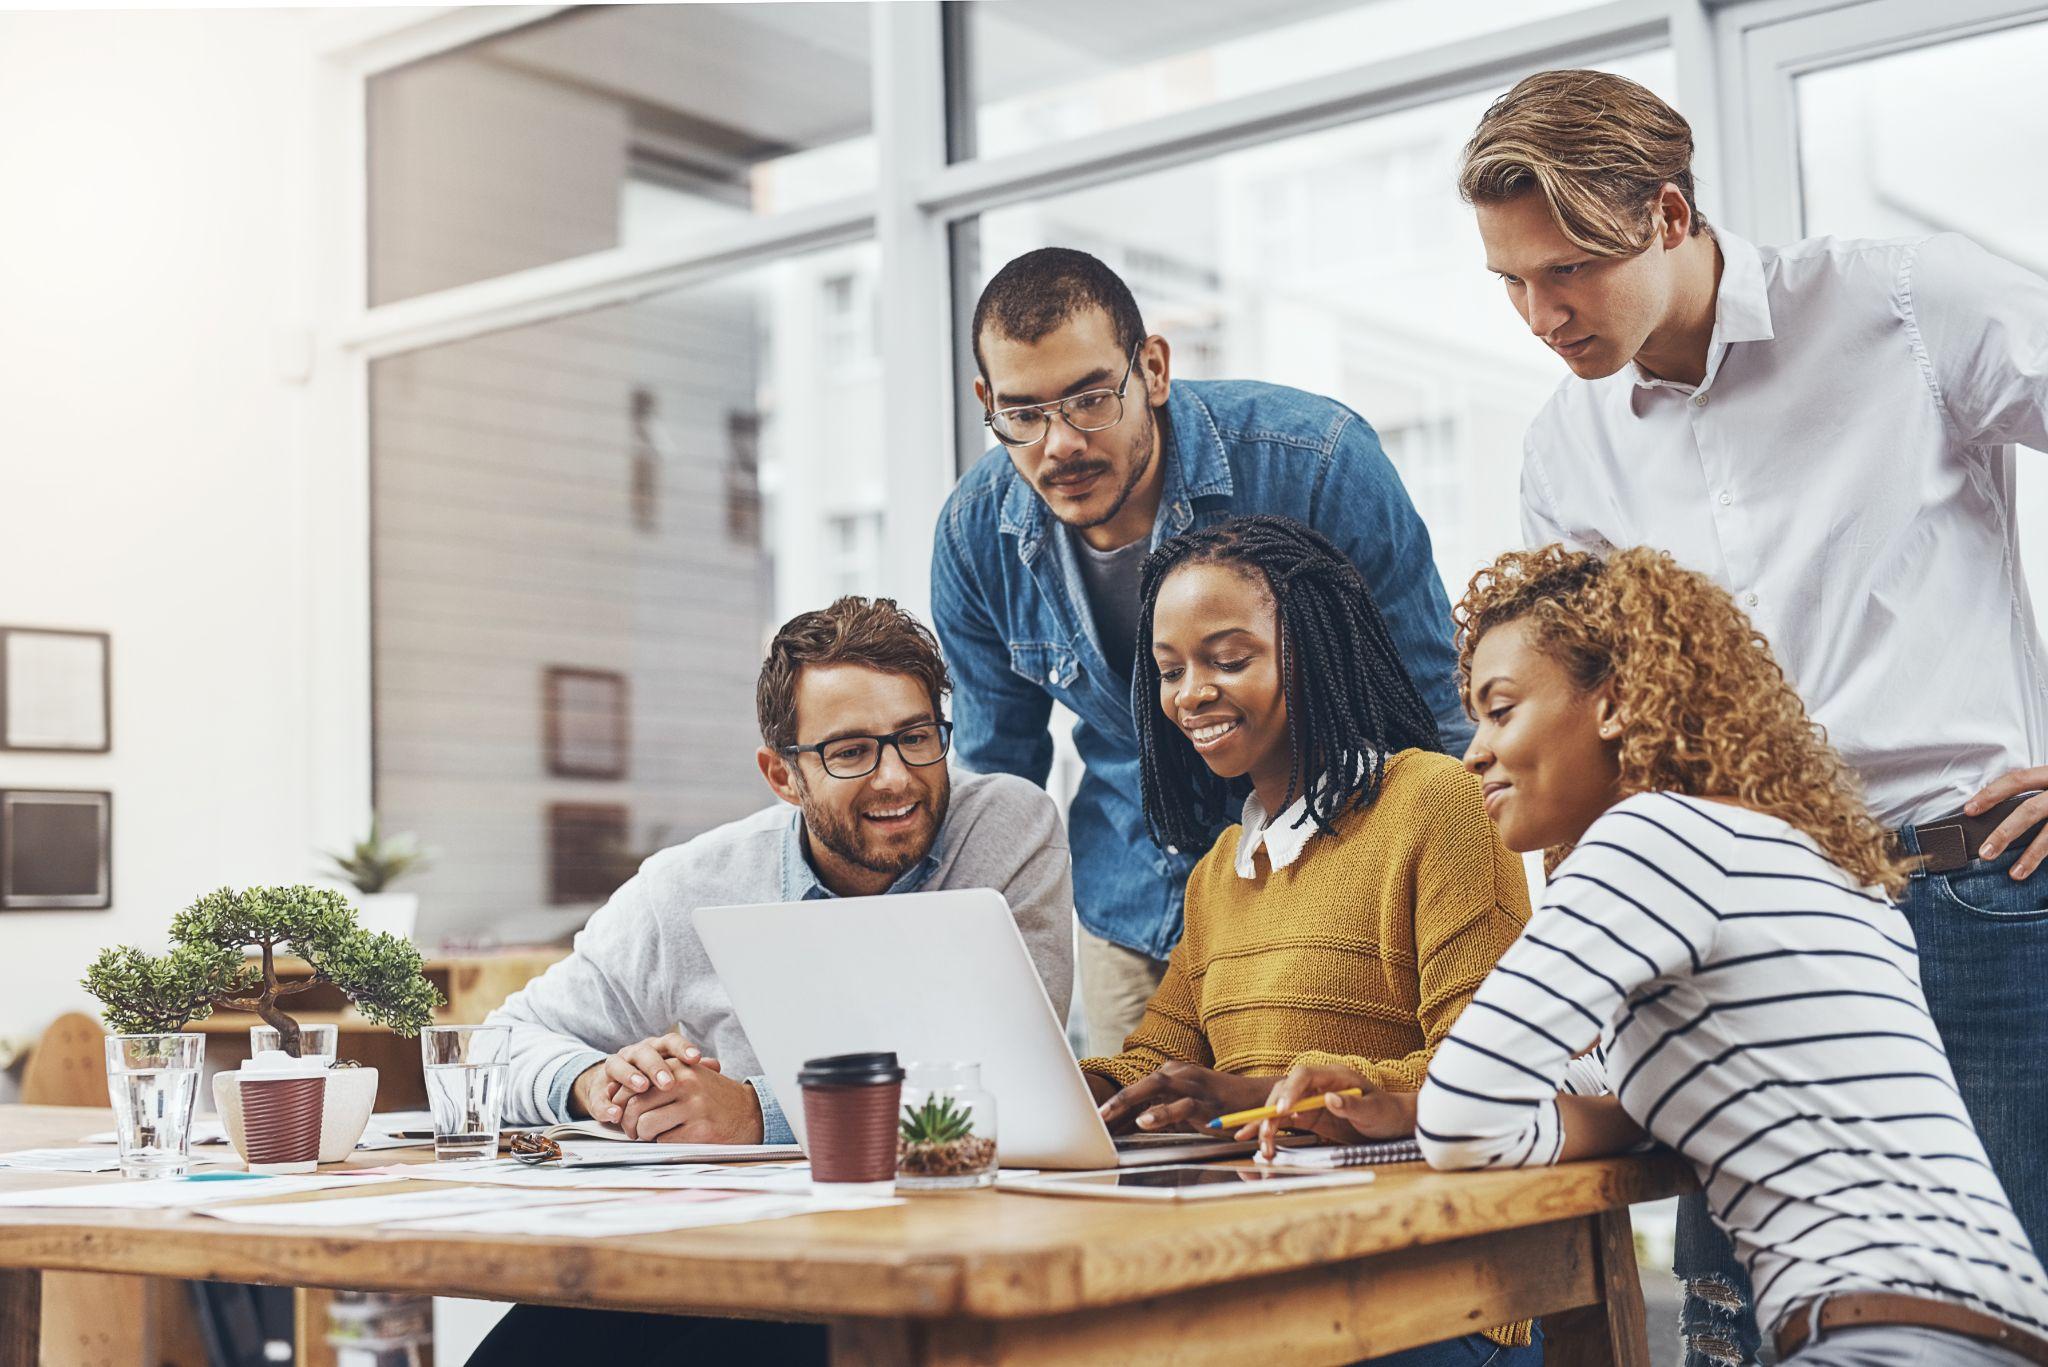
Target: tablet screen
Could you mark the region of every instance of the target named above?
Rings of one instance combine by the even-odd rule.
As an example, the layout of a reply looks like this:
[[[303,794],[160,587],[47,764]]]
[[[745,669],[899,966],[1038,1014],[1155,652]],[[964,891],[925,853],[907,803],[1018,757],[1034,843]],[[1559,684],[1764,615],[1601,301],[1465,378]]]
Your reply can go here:
[[[1202,1165],[1163,1165],[1102,1172],[1050,1175],[1040,1180],[1073,1187],[1163,1190],[1181,1190],[1204,1187],[1282,1184],[1329,1176],[1323,1173],[1265,1168],[1256,1170]]]

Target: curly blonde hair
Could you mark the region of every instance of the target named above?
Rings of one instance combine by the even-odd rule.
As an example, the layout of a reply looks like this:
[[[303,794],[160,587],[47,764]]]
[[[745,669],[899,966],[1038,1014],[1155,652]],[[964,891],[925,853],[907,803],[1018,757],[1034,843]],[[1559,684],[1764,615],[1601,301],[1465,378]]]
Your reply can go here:
[[[1625,727],[1618,754],[1622,794],[1655,791],[1734,799],[1808,834],[1827,857],[1862,883],[1880,885],[1894,897],[1904,889],[1909,869],[1886,830],[1868,815],[1857,780],[1809,717],[1768,646],[1725,590],[1661,552],[1638,547],[1603,558],[1553,545],[1535,551],[1506,553],[1474,576],[1453,614],[1457,626],[1460,692],[1469,692],[1473,652],[1479,639],[1495,627],[1526,620],[1536,643],[1560,662],[1581,690],[1611,684]],[[1546,868],[1553,868],[1569,849],[1547,851]]]

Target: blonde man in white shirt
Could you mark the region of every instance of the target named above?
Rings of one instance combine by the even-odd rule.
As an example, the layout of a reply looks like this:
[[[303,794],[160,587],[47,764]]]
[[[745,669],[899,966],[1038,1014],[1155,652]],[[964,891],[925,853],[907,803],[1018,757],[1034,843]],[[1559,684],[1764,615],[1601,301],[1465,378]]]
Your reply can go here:
[[[1951,233],[1876,242],[1821,238],[1761,249],[1704,222],[1695,205],[1690,126],[1643,86],[1607,73],[1553,70],[1527,79],[1491,106],[1465,150],[1459,182],[1511,304],[1571,371],[1528,431],[1521,484],[1525,539],[1603,553],[1641,543],[1665,549],[1728,588],[1768,638],[1815,719],[1860,776],[1873,813],[1925,861],[1901,902],[1919,945],[1925,989],[1971,1116],[2036,1248],[2048,1245],[2048,992],[2048,747],[2048,664],[2021,568],[2012,494],[2014,443],[2048,448],[2048,283]],[[1757,1338],[1739,1265],[1696,1201],[1680,1217],[1688,1363],[1750,1361]]]

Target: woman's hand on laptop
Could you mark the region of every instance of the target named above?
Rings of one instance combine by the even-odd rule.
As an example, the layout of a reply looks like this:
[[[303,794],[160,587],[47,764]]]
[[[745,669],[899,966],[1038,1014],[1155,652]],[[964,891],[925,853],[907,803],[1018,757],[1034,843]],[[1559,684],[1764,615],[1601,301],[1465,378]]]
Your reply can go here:
[[[1147,1132],[1166,1132],[1174,1129],[1201,1130],[1209,1119],[1237,1110],[1254,1108],[1264,1103],[1276,1080],[1272,1077],[1250,1077],[1222,1072],[1174,1060],[1115,1094],[1100,1106],[1099,1114],[1112,1134],[1128,1133],[1135,1129]]]
[[[1297,1066],[1271,1088],[1270,1094],[1255,1104],[1290,1110],[1302,1101],[1321,1096],[1327,1101],[1323,1109],[1269,1118],[1241,1128],[1234,1137],[1241,1139],[1258,1138],[1262,1155],[1271,1158],[1281,1129],[1305,1130],[1327,1141],[1344,1142],[1408,1137],[1414,1131],[1416,1094],[1386,1091],[1362,1071],[1340,1064]],[[1355,1087],[1363,1094],[1349,1097],[1340,1093]]]

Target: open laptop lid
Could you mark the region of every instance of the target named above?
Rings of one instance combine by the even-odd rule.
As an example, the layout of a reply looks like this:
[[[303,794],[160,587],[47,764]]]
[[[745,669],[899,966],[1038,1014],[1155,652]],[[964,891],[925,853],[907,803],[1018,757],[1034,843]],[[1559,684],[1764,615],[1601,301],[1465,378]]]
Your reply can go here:
[[[981,1063],[983,1086],[996,1096],[999,1158],[1006,1166],[1093,1168],[1115,1166],[1119,1159],[1002,894],[990,890],[959,890],[698,909],[694,914],[700,936],[800,1144],[806,1138],[796,1072],[808,1057],[888,1049],[905,1062],[967,1060]]]

